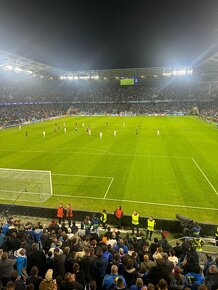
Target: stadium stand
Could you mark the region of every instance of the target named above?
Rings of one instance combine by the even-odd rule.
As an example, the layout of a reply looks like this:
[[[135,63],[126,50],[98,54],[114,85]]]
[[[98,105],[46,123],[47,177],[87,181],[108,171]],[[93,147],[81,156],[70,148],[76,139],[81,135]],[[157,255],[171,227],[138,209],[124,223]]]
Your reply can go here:
[[[122,234],[118,231],[109,229],[103,233],[93,232],[73,224],[71,228],[64,224],[60,225],[53,221],[47,226],[41,223],[35,224],[10,219],[6,223],[2,223],[0,229],[0,289],[34,289],[38,290],[57,289],[101,289],[105,290],[112,289],[203,289],[215,290],[218,286],[218,259],[208,256],[202,271],[196,248],[190,240],[186,240],[182,243],[176,243],[173,248],[164,236],[159,240],[155,237],[154,241],[149,242],[143,237]],[[68,114],[134,114],[138,115],[155,114],[191,114],[194,106],[199,115],[213,121],[218,121],[218,96],[216,84],[180,81],[168,85],[169,81],[155,80],[162,68],[157,69],[153,76],[147,75],[149,81],[140,82],[138,86],[130,87],[121,87],[116,79],[123,71],[108,72],[104,71],[97,73],[102,74],[101,79],[95,82],[84,81],[72,83],[58,79],[55,69],[32,61],[33,70],[40,71],[40,66],[47,75],[44,79],[28,79],[16,76],[16,80],[12,79],[10,71],[6,77],[5,72],[0,74],[0,126],[4,127],[18,125],[24,122],[33,122],[37,120],[46,119]],[[132,75],[148,74],[148,69],[130,69],[127,73]],[[2,56],[19,61],[15,56],[0,52]],[[104,75],[111,80],[104,81]]]
[[[60,86],[60,79],[53,82],[46,81],[42,86],[37,82],[32,87],[22,81],[20,85],[10,83],[2,82],[0,88],[0,126],[6,126],[15,125],[26,121],[35,120],[46,119],[57,116],[68,114],[124,114],[131,115],[135,114],[139,115],[154,114],[190,114],[193,107],[197,107],[200,115],[217,120],[217,111],[218,106],[216,94],[210,99],[204,90],[199,91],[199,88],[187,87],[178,88],[174,86],[160,89],[160,87],[149,87],[145,85],[141,85],[136,87],[128,87],[122,88],[117,84],[113,85],[109,84],[103,86],[98,84],[94,85],[87,82],[85,88],[83,84]]]
[[[35,289],[133,289],[147,289],[151,283],[156,287],[161,283],[165,283],[165,289],[182,289],[187,288],[199,290],[199,286],[204,285],[209,289],[217,289],[218,267],[218,257],[208,255],[203,267],[200,267],[198,254],[194,245],[191,240],[185,240],[181,243],[177,241],[172,247],[164,236],[158,240],[156,236],[150,243],[144,236],[131,236],[113,229],[108,229],[100,234],[91,229],[81,230],[81,225],[68,227],[67,223],[58,224],[54,221],[47,225],[40,223],[24,222],[17,220],[10,219],[6,222],[1,224],[0,241],[1,253],[0,266],[0,280],[4,287],[10,283],[15,283],[15,289],[30,289],[26,285],[33,284]],[[119,282],[124,284],[123,288],[119,288]]]

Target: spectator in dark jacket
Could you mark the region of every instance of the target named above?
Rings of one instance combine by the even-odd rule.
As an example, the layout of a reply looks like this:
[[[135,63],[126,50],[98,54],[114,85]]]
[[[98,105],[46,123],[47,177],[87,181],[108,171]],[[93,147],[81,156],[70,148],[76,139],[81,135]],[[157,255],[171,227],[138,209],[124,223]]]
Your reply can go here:
[[[60,248],[55,248],[54,251],[54,260],[53,258],[54,266],[53,264],[54,268],[54,277],[59,276],[57,275],[61,275],[63,279],[64,278],[65,272],[65,255],[62,253],[63,252],[58,249]]]
[[[46,258],[45,253],[41,250],[38,249],[38,244],[34,244],[36,243],[32,244],[32,252],[29,254],[27,258],[28,272],[32,269],[32,267],[36,266],[38,268],[40,276],[44,277],[45,272]]]
[[[11,277],[11,281],[15,283],[16,286],[15,290],[25,290],[26,288],[26,286],[23,280],[21,279],[20,278],[18,274],[18,271],[16,270],[12,273]]]
[[[83,271],[85,275],[85,284],[88,284],[91,280],[91,266],[94,261],[94,257],[90,255],[91,251],[90,252],[90,248],[86,247],[88,248],[85,248],[85,254],[81,259],[80,266],[81,264],[81,271]]]
[[[30,276],[27,278],[26,283],[27,285],[31,283],[34,285],[34,290],[39,290],[39,286],[41,282],[42,280],[43,282],[43,278],[39,276],[38,275],[38,268],[34,266],[31,270],[30,272]]]
[[[209,290],[214,290],[218,289],[218,269],[215,265],[211,265],[209,268],[208,273],[208,277],[206,279],[206,283],[205,283],[208,289]]]
[[[78,263],[74,263],[73,266],[73,272],[72,272],[75,276],[76,281],[80,283],[81,285],[85,286],[85,279],[84,272],[82,271],[80,271],[80,267]]]
[[[16,263],[16,259],[10,259],[8,258],[8,254],[5,252],[4,252],[1,257],[0,264],[0,279],[2,282],[2,283],[4,287],[11,277],[12,274],[14,270],[14,267]]]
[[[60,290],[80,290],[84,289],[82,285],[78,283],[75,279],[75,275],[70,273],[66,273],[65,278],[65,280],[61,282],[60,286]]]
[[[100,290],[102,287],[102,282],[105,275],[106,275],[106,271],[108,266],[108,262],[102,258],[102,251],[103,250],[99,249],[96,251],[97,257],[94,261],[91,267],[92,276],[96,282],[97,284],[97,289]]]
[[[128,259],[127,262],[127,264],[123,271],[123,275],[126,281],[127,287],[129,287],[129,288],[136,283],[137,276],[137,272],[135,268],[133,266],[133,261],[132,259]]]

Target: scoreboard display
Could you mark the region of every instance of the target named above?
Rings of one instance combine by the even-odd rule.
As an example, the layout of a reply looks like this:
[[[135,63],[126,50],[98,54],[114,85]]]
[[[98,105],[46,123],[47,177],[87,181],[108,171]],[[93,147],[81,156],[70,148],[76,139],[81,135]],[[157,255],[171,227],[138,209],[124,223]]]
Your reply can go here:
[[[138,84],[138,80],[137,77],[124,77],[120,79],[120,85],[123,86],[133,86]]]

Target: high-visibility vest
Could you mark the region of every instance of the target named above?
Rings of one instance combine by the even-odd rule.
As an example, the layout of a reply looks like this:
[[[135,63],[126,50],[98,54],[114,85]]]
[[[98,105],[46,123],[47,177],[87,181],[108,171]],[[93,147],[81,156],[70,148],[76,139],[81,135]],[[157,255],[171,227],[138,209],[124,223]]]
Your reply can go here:
[[[218,225],[217,227],[217,233],[216,231],[215,235],[218,239]]]
[[[102,213],[101,218],[100,216],[100,220],[104,223],[106,223],[107,219],[107,214],[106,213]]]
[[[121,218],[123,213],[122,209],[117,209],[115,213],[115,215],[119,220]]]
[[[59,207],[57,211],[57,217],[59,218],[63,218],[64,212],[64,208],[63,207]]]
[[[70,206],[68,209],[67,207],[66,213],[66,217],[72,217],[73,215],[72,209]]]
[[[147,222],[148,223],[147,228],[148,231],[153,231],[154,230],[155,220],[152,220],[152,222],[149,218]]]
[[[84,226],[85,230],[92,228],[91,227],[91,223],[89,221],[88,223],[84,223]]]
[[[135,225],[139,225],[139,214],[134,215],[136,214],[132,214],[132,224]]]
[[[203,240],[201,238],[199,239],[195,239],[194,237],[193,242],[194,240],[194,245],[197,251],[202,251],[202,244]]]

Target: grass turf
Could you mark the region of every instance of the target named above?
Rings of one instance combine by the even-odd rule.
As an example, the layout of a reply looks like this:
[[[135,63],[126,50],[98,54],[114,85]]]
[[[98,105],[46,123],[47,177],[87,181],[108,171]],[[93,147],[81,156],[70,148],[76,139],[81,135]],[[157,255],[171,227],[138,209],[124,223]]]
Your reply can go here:
[[[193,117],[105,117],[70,117],[23,126],[21,130],[14,128],[0,131],[0,167],[40,170],[52,170],[53,195],[42,205],[56,207],[61,201],[65,204],[70,201],[75,209],[83,209],[93,211],[101,211],[104,207],[109,212],[113,212],[118,205],[123,205],[124,213],[131,214],[134,208],[142,215],[151,215],[164,218],[175,218],[176,212],[199,221],[218,223],[218,193],[218,156],[217,152],[218,144],[218,132],[214,125]],[[90,124],[91,130],[91,137],[86,133],[86,129]],[[55,122],[60,127],[60,131],[54,132]],[[31,204],[34,197],[30,195],[27,203]],[[42,133],[45,129],[47,137],[43,138]],[[98,138],[101,130],[103,134],[103,139]],[[5,194],[1,191],[2,199],[10,193]],[[160,132],[160,136],[155,135],[158,128]],[[115,129],[117,133],[117,137],[112,136]],[[65,121],[67,132],[63,130]],[[78,132],[74,131],[77,122]],[[24,136],[27,130],[28,137]],[[84,121],[85,127],[81,127]]]

